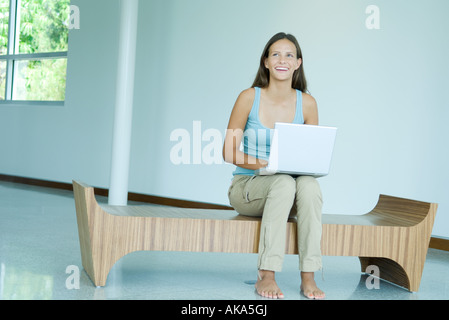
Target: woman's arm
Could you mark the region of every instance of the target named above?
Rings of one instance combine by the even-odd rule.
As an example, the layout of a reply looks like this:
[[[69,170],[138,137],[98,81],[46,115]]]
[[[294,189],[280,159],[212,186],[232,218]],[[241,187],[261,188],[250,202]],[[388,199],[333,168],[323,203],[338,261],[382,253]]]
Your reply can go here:
[[[245,127],[253,104],[255,93],[254,89],[252,88],[244,91],[240,94],[235,104],[231,114],[223,146],[223,157],[224,161],[246,169],[257,170],[268,165],[267,161],[253,157],[241,151],[240,147]]]
[[[316,101],[311,95],[307,94],[303,94],[303,112],[305,124],[312,125],[318,125],[319,123],[319,118],[317,105]]]

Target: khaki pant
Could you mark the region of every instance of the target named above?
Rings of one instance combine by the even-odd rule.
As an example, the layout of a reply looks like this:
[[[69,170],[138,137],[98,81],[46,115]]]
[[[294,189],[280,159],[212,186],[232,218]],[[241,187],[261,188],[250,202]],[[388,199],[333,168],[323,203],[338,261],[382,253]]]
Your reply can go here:
[[[288,175],[279,174],[270,176],[235,176],[229,189],[228,195],[230,203],[239,214],[247,216],[262,216],[259,247],[258,270],[281,271],[285,253],[286,231],[287,218],[296,216],[298,229],[299,269],[304,272],[314,272],[322,268],[321,249],[321,240],[322,226],[321,222],[322,196],[319,184],[315,178],[308,176],[301,176],[296,179]]]

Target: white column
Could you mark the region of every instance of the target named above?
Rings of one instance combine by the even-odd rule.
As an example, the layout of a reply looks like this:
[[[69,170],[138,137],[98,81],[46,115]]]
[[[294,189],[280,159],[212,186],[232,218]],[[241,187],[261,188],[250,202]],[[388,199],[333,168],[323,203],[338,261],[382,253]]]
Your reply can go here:
[[[120,40],[119,45],[118,67],[116,91],[115,120],[114,118],[111,172],[110,181],[109,196],[108,201],[110,205],[127,205],[129,167],[131,143],[132,117],[135,67],[138,9],[139,0],[121,0]]]

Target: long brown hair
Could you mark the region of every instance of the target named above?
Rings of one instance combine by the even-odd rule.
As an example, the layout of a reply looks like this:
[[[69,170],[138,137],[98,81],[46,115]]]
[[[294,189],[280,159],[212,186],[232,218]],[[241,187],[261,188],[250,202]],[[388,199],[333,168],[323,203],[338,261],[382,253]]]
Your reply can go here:
[[[304,68],[303,58],[302,54],[301,49],[297,40],[293,35],[280,32],[273,36],[268,42],[265,47],[260,60],[260,65],[255,79],[252,87],[258,87],[265,88],[269,85],[270,77],[269,70],[265,66],[265,59],[268,58],[270,47],[276,42],[283,39],[287,39],[292,42],[295,46],[297,51],[297,59],[301,58],[302,62],[300,68],[294,72],[292,82],[292,88],[297,89],[303,92],[307,92],[307,82],[305,77]]]

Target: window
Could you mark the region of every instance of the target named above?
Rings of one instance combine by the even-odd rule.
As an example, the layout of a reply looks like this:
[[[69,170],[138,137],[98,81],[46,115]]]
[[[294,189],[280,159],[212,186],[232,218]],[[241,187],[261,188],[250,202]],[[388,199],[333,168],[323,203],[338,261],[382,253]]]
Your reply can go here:
[[[65,99],[68,41],[68,27],[70,12],[70,0],[0,0],[0,103],[9,103],[17,101],[28,103],[37,103],[41,102],[61,104]]]

